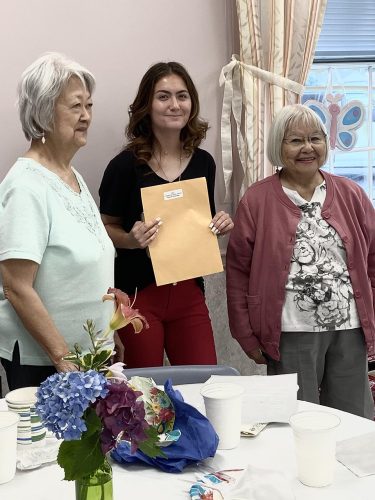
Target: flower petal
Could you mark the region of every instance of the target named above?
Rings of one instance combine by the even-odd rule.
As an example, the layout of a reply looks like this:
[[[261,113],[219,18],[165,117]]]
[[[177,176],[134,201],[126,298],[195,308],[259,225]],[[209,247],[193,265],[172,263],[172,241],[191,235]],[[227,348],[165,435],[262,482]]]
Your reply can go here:
[[[134,329],[134,331],[136,334],[141,332],[144,326],[147,328],[150,327],[144,317],[145,325],[141,319],[137,317],[130,321]]]
[[[138,333],[144,328],[142,327],[148,328],[149,326],[145,317],[139,313],[138,309],[133,309],[130,305],[130,300],[127,294],[116,288],[109,288],[107,293],[114,293],[114,298],[110,295],[104,295],[103,300],[109,300],[107,299],[115,300],[117,306],[109,325],[111,330],[118,330],[124,327],[130,323],[132,324],[136,334]]]
[[[120,379],[127,380],[127,378],[123,372],[123,367],[124,369],[125,364],[121,362],[116,362],[108,368],[108,372],[107,377],[114,377]]]
[[[115,301],[115,299],[112,295],[106,294],[104,296],[103,294],[102,300],[103,302],[107,300],[110,300]]]

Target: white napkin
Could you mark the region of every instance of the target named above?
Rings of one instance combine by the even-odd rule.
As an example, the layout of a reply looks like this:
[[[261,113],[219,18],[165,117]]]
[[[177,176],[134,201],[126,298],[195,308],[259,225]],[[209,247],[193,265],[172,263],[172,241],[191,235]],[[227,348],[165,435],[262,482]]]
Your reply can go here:
[[[363,435],[341,441],[337,443],[336,452],[336,459],[339,461],[355,474],[359,477],[362,477],[375,474],[375,432],[371,432]]]
[[[192,500],[207,498],[212,498],[215,500],[295,500],[295,496],[287,479],[281,471],[259,468],[249,464],[246,469],[228,469],[216,472],[209,472],[204,475],[199,477],[197,482],[192,486],[189,493]]]
[[[289,482],[285,476],[281,471],[260,468],[249,465],[247,469],[233,489],[229,494],[225,496],[225,500],[295,500],[295,496],[292,490]]]
[[[47,438],[44,447],[38,447],[26,446],[17,449],[17,459],[16,463],[17,469],[22,470],[27,470],[34,469],[46,464],[51,463],[56,461],[61,440],[57,440],[56,438]]]

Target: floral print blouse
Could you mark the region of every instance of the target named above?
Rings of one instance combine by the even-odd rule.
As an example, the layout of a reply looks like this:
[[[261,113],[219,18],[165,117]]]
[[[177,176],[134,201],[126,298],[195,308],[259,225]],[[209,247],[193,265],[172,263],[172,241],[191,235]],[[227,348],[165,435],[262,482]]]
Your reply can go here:
[[[346,252],[343,242],[333,227],[328,224],[321,216],[321,211],[326,195],[326,186],[324,182],[316,188],[310,203],[306,201],[295,191],[283,187],[285,193],[301,210],[301,219],[296,230],[296,239],[286,286],[286,295],[282,315],[282,332],[297,331],[319,332],[352,329],[360,327],[352,286],[346,262]]]

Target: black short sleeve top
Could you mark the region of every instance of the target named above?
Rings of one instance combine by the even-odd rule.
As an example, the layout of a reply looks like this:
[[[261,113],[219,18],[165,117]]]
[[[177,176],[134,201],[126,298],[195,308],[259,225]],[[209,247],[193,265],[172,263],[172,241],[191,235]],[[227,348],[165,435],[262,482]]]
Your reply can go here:
[[[158,176],[147,163],[139,163],[131,151],[124,150],[110,161],[106,169],[99,189],[100,201],[100,213],[107,215],[121,218],[123,228],[127,233],[131,230],[135,222],[141,220],[141,215],[143,211],[140,188],[169,183],[164,179]],[[155,283],[155,279],[151,261],[145,249],[117,249],[117,256],[115,262],[115,286],[129,294],[134,294],[136,287],[139,291],[150,284]],[[181,181],[201,177],[206,177],[210,206],[212,215],[215,214],[214,192],[216,167],[212,156],[204,150],[197,148],[194,152],[188,164],[181,175]]]

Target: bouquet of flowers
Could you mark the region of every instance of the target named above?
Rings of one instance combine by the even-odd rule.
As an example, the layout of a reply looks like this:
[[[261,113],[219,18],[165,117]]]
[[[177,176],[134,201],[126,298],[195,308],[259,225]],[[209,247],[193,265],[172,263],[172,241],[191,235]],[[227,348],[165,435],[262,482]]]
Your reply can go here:
[[[54,433],[56,437],[63,440],[60,446],[57,461],[64,470],[66,480],[79,480],[91,476],[105,466],[107,453],[122,439],[130,443],[132,453],[139,449],[152,458],[163,454],[157,444],[159,440],[157,428],[146,421],[145,403],[141,398],[142,392],[132,387],[122,372],[123,362],[107,367],[113,354],[113,350],[109,345],[108,333],[131,323],[136,333],[140,332],[144,326],[148,327],[146,319],[136,310],[132,308],[128,296],[120,290],[110,288],[102,300],[115,300],[116,307],[108,328],[104,334],[95,331],[95,325],[89,319],[84,327],[90,337],[92,346],[89,352],[83,353],[79,345],[74,345],[74,351],[63,357],[77,365],[77,371],[55,374],[47,378],[38,389],[36,409],[46,428]]]

